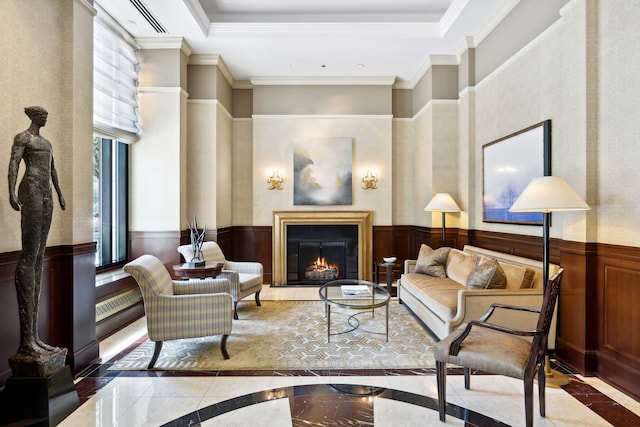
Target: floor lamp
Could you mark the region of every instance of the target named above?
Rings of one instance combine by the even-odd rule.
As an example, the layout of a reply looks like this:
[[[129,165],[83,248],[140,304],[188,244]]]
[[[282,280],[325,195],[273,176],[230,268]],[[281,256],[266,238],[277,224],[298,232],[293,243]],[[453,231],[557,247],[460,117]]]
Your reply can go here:
[[[544,176],[532,180],[513,204],[509,212],[543,212],[543,283],[546,290],[549,277],[549,239],[550,216],[551,212],[589,210],[590,208],[585,202],[566,182],[563,178],[555,176]],[[565,385],[569,382],[567,377],[560,373],[550,369],[549,358],[547,354],[546,361],[546,384],[553,386]]]
[[[445,213],[450,212],[460,212],[460,209],[450,194],[446,193],[436,193],[435,195],[427,205],[424,209],[424,211],[441,212],[442,214],[442,246],[445,246],[446,237],[445,230]]]

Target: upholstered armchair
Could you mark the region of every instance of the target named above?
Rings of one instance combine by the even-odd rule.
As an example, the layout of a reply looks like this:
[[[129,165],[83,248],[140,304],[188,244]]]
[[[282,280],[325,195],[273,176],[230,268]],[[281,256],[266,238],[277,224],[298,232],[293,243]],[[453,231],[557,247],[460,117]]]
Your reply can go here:
[[[164,341],[169,340],[221,335],[221,351],[224,359],[230,358],[226,349],[226,341],[232,329],[233,306],[229,280],[223,278],[196,280],[180,280],[174,281],[161,261],[152,255],[144,255],[125,265],[124,270],[136,280],[142,292],[149,339],[155,342],[155,350],[147,369],[152,369],[160,353]]]
[[[524,383],[525,415],[526,426],[531,427],[533,423],[533,382],[537,371],[540,415],[545,417],[545,357],[547,349],[547,339],[557,299],[563,269],[559,269],[547,283],[541,308],[520,307],[494,303],[481,318],[462,326],[434,346],[438,395],[439,417],[441,421],[445,422],[446,402],[446,363],[464,367],[464,387],[470,389],[470,369],[521,379]],[[537,318],[537,324],[533,330],[516,330],[490,323],[490,316],[497,310],[514,310],[530,317],[532,312]]]
[[[216,242],[208,241],[203,243],[201,250],[203,259],[208,262],[216,261],[224,263],[223,269],[218,277],[229,279],[234,303],[234,319],[238,319],[237,310],[237,306],[238,302],[247,296],[255,292],[255,300],[257,305],[261,306],[259,296],[263,283],[263,267],[261,263],[255,262],[239,262],[227,260],[220,247]],[[193,249],[191,245],[183,245],[178,247],[178,252],[182,255],[186,262],[190,262],[194,255]]]

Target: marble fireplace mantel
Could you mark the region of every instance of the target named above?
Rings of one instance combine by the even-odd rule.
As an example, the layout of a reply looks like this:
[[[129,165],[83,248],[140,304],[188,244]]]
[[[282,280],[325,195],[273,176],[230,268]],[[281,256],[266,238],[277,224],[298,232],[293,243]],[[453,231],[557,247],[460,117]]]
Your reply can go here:
[[[272,281],[275,286],[282,286],[286,284],[287,261],[286,250],[288,225],[357,225],[358,229],[358,280],[371,280],[372,270],[372,242],[373,212],[368,211],[276,211],[273,214],[272,242],[273,258]]]

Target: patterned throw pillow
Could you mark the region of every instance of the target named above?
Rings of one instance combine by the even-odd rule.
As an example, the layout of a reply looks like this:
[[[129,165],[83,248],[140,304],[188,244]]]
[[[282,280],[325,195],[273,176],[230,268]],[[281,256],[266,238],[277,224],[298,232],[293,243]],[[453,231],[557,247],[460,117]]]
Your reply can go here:
[[[451,247],[442,247],[435,250],[424,244],[422,244],[418,256],[414,272],[426,274],[435,277],[446,278],[445,266]]]
[[[485,257],[481,257],[477,266],[472,270],[467,279],[466,286],[469,289],[504,289],[506,286],[506,276],[500,264],[494,259]]]

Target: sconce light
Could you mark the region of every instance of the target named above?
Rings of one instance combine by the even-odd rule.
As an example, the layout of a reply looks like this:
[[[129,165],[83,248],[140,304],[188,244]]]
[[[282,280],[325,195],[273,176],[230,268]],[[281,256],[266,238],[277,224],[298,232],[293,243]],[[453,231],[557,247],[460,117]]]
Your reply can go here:
[[[270,177],[269,177],[267,181],[269,190],[283,190],[283,186],[284,178],[280,176],[280,174],[279,170],[274,170]]]
[[[376,189],[378,180],[377,176],[373,174],[370,170],[367,170],[365,174],[362,179],[363,185],[362,189]]]

